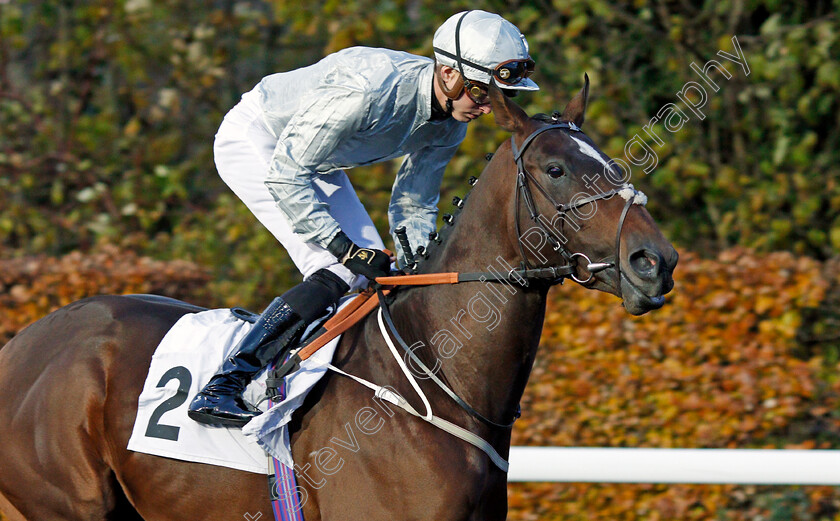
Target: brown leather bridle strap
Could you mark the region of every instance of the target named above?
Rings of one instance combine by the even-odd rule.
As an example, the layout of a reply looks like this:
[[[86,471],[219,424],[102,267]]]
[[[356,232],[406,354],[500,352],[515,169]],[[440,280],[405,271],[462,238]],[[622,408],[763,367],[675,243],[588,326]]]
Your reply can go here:
[[[575,267],[558,268],[515,269],[505,274],[489,272],[462,273],[454,272],[377,277],[375,281],[379,287],[388,287],[382,290],[383,294],[388,294],[396,286],[408,286],[454,284],[469,282],[499,282],[514,283],[527,287],[530,280],[555,280],[571,275]],[[369,289],[357,295],[351,302],[323,324],[317,333],[317,337],[298,351],[276,370],[276,375],[285,375],[332,340],[360,321],[380,304],[373,289]]]
[[[410,286],[452,284],[477,281],[484,282],[507,282],[527,286],[530,280],[554,280],[570,275],[573,268],[566,270],[555,268],[539,268],[535,269],[515,269],[506,274],[487,272],[464,273],[452,272],[379,277],[374,280],[381,287],[389,287],[381,291],[386,295],[396,286]],[[276,370],[278,374],[283,375],[295,368],[301,361],[305,360],[339,335],[361,320],[379,305],[379,301],[373,289],[368,289],[355,297],[351,302],[323,324],[317,333],[317,337],[310,343],[306,345]]]
[[[383,286],[408,286],[454,284],[469,282],[495,282],[514,283],[524,287],[528,286],[530,281],[537,280],[555,281],[560,278],[572,276],[576,271],[576,267],[571,265],[540,268],[525,268],[513,269],[506,273],[490,272],[474,272],[466,273],[452,272],[423,274],[401,275],[375,278],[375,282]]]
[[[622,276],[620,264],[620,253],[621,249],[620,246],[622,230],[629,211],[633,203],[635,194],[628,198],[624,206],[618,222],[615,243],[615,261],[616,275],[615,279],[616,283],[616,290],[622,295],[621,282],[621,278]]]

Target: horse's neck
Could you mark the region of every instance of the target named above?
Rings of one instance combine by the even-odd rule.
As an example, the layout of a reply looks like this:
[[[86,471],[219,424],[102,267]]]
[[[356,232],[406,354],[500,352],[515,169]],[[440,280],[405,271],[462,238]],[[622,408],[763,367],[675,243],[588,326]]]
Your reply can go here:
[[[486,417],[498,423],[509,421],[524,391],[536,353],[545,311],[545,293],[516,287],[503,286],[478,282],[453,286],[424,288],[414,302],[426,309],[420,314],[416,313],[417,307],[413,306],[407,319],[414,322],[412,338],[422,340],[430,367],[439,364],[438,375],[443,377],[455,392]]]
[[[530,373],[541,331],[545,311],[546,288],[530,287],[493,282],[471,282],[452,285],[428,287],[409,292],[405,299],[414,302],[409,307],[413,316],[402,315],[414,331],[414,338],[423,339],[433,364],[439,361],[442,373],[455,391],[482,414],[498,422],[507,421],[518,403]],[[423,272],[496,272],[502,274],[519,265],[517,245],[512,240],[514,178],[506,179],[503,173],[488,167],[443,244],[437,247]]]

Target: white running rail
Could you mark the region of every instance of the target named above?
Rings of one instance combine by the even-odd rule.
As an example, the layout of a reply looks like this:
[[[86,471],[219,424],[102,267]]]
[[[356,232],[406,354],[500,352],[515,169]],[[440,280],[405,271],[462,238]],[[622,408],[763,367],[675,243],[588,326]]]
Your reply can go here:
[[[508,482],[569,482],[723,484],[830,485],[840,485],[840,450],[702,449],[535,447],[511,447]]]

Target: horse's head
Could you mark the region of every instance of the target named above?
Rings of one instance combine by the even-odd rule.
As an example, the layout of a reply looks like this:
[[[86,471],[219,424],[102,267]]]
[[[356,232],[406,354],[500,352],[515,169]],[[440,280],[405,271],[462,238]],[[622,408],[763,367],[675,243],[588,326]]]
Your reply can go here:
[[[621,297],[628,312],[639,315],[664,305],[664,297],[673,287],[672,273],[678,261],[677,252],[662,234],[644,206],[648,198],[629,184],[630,171],[625,172],[607,157],[581,130],[588,97],[588,76],[583,87],[569,103],[561,116],[531,118],[518,105],[495,88],[491,89],[492,108],[498,125],[513,133],[512,150],[517,167],[517,190],[515,240],[525,261],[536,267],[573,266],[572,278],[586,287],[608,292]]]

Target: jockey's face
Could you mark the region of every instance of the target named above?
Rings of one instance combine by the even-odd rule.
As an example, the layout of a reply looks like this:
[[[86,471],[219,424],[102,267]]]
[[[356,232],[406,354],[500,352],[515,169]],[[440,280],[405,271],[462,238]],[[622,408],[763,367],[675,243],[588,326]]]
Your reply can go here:
[[[486,90],[486,86],[472,82],[472,88],[476,91],[476,95],[471,96],[463,88],[458,98],[452,100],[452,117],[456,120],[462,122],[469,122],[483,115],[491,112],[489,97],[483,96],[481,90]],[[453,88],[460,78],[460,73],[450,67],[444,66],[440,69],[441,78],[448,88]],[[446,98],[438,88],[436,83],[435,93],[438,95],[442,105],[445,104]],[[477,103],[474,98],[477,98],[485,103]]]
[[[452,117],[458,121],[464,122],[468,122],[479,117],[484,114],[489,114],[492,110],[488,99],[487,103],[478,104],[464,91],[459,98],[452,101]]]

